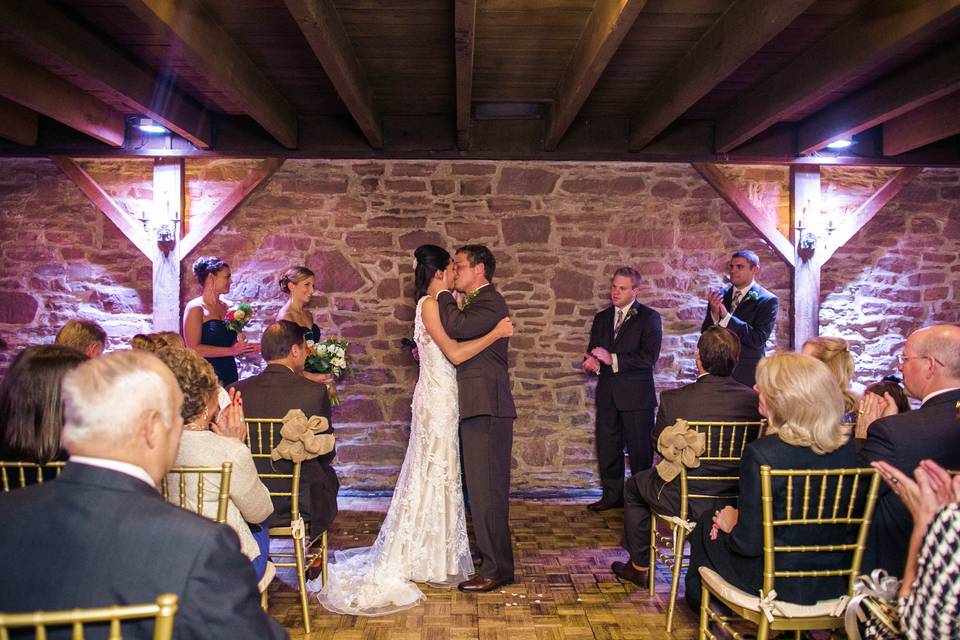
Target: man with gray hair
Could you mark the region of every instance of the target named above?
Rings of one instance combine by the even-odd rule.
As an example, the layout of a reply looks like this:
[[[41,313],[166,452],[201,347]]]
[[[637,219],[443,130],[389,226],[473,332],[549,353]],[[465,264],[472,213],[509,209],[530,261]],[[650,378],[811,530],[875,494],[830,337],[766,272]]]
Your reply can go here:
[[[173,634],[180,640],[229,637],[288,638],[283,628],[261,610],[252,564],[241,554],[237,536],[233,530],[165,502],[156,487],[174,463],[183,425],[180,410],[182,395],[173,375],[159,359],[145,351],[121,351],[87,361],[66,375],[63,383],[64,423],[62,442],[71,456],[60,479],[0,495],[0,554],[5,559],[0,581],[4,612],[100,607],[152,602],[161,594],[174,593],[180,600]],[[152,622],[129,622],[125,627],[124,638],[152,638]],[[70,637],[68,628],[50,638]]]
[[[922,460],[929,459],[948,469],[960,469],[960,421],[957,416],[960,399],[960,326],[941,324],[919,329],[908,337],[898,361],[907,394],[923,402],[919,410],[898,414],[895,402],[867,394],[861,406],[861,415],[868,420],[877,417],[869,425],[866,439],[860,451],[861,462],[865,466],[874,461],[885,461],[910,476]],[[913,524],[911,516],[895,490],[885,483],[881,488],[863,562],[864,572],[880,567],[893,575],[902,575]]]

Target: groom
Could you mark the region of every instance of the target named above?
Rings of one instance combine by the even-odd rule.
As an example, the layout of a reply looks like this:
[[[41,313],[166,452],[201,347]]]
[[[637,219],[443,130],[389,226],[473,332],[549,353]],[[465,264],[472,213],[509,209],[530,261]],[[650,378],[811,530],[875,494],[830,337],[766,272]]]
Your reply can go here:
[[[466,592],[486,592],[514,581],[514,564],[509,520],[509,498],[513,425],[516,415],[508,372],[508,339],[503,338],[457,367],[458,380],[462,460],[481,565],[476,576],[458,585],[460,590]],[[442,324],[449,337],[462,341],[480,337],[492,330],[499,321],[508,315],[507,304],[491,283],[496,264],[493,254],[485,245],[465,245],[455,253],[455,288],[466,296],[464,307],[460,309],[451,292],[443,291],[437,296]]]

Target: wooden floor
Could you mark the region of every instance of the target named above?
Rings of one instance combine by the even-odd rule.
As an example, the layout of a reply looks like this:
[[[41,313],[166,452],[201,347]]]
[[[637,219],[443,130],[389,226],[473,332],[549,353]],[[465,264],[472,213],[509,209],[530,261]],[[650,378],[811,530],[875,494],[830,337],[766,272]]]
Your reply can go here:
[[[293,575],[281,572],[270,588],[270,611],[291,633],[291,638],[354,640],[441,640],[448,639],[515,640],[557,640],[683,638],[696,638],[696,620],[680,601],[672,635],[665,632],[664,626],[669,577],[661,566],[655,597],[630,583],[621,583],[609,572],[612,561],[627,559],[619,544],[622,527],[622,510],[614,510],[598,514],[587,511],[583,502],[540,500],[511,502],[511,522],[516,556],[517,582],[496,593],[473,595],[421,586],[427,597],[424,605],[389,616],[369,618],[331,614],[314,602],[310,608],[312,632],[305,635]],[[331,534],[331,550],[370,545],[374,541],[388,502],[383,499],[351,499],[341,503],[341,510]]]

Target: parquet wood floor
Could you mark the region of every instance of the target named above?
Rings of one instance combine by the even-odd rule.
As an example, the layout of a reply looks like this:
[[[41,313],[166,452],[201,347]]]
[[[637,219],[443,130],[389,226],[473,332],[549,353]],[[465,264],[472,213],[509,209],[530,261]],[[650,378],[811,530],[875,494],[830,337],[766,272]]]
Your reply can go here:
[[[672,635],[664,632],[665,611],[670,577],[661,566],[654,597],[630,583],[621,583],[610,572],[610,564],[627,556],[619,545],[622,524],[621,509],[597,514],[585,510],[585,501],[528,500],[511,503],[511,524],[515,545],[517,582],[497,592],[475,595],[421,586],[428,599],[422,606],[388,616],[369,618],[335,615],[314,603],[310,609],[313,631],[305,635],[292,573],[281,571],[270,589],[270,613],[289,629],[293,639],[380,640],[638,640],[658,638],[686,639],[696,637],[697,621],[680,601]],[[332,551],[372,544],[388,506],[386,499],[349,499],[341,502],[341,510],[330,536]]]

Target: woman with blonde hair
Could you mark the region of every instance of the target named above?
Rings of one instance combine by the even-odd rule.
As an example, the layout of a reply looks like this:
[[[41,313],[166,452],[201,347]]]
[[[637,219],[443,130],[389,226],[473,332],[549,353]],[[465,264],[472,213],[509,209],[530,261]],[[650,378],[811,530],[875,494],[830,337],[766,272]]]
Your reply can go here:
[[[308,329],[304,336],[304,340],[320,342],[320,329],[314,321],[312,312],[306,308],[315,292],[315,273],[305,266],[293,266],[283,272],[278,282],[281,292],[287,295],[288,299],[277,313],[277,321],[288,320]],[[315,382],[328,385],[332,385],[334,381],[332,374],[321,374],[305,371],[301,375]]]
[[[801,353],[815,358],[826,364],[837,383],[843,397],[844,407],[842,422],[849,424],[856,423],[859,406],[859,399],[849,390],[854,374],[854,361],[847,340],[837,337],[818,336],[807,340],[802,347]]]
[[[763,556],[760,465],[768,465],[775,469],[817,469],[856,468],[858,464],[850,426],[842,423],[843,397],[832,373],[825,364],[810,356],[794,353],[779,353],[762,360],[758,366],[756,388],[759,394],[759,411],[768,421],[767,435],[746,445],[740,464],[738,508],[727,506],[711,515],[708,510],[691,536],[691,560],[686,579],[686,601],[699,612],[701,592],[700,567],[710,568],[739,589],[755,595],[762,586]],[[846,593],[847,578],[825,577],[816,579],[778,579],[776,583],[777,599],[791,603],[810,604]],[[790,541],[778,540],[778,544],[803,545],[826,544],[851,535],[847,527],[817,525],[787,531]],[[777,570],[812,570],[836,566],[836,553],[796,554],[790,559],[778,560]],[[786,481],[774,484],[774,505],[785,503]],[[819,489],[819,480],[813,479],[815,494]]]

